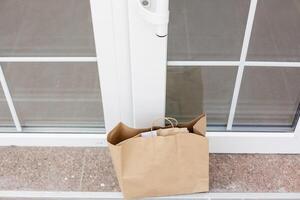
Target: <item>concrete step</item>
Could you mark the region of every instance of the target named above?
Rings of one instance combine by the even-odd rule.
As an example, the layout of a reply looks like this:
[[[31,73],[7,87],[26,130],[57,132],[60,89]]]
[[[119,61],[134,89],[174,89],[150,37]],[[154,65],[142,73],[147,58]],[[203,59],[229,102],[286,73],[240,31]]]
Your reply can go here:
[[[120,190],[113,168],[108,149],[106,148],[88,148],[44,147],[0,147],[0,190],[57,191],[107,192],[116,192]],[[274,155],[252,154],[210,154],[210,192],[300,192],[300,155]]]

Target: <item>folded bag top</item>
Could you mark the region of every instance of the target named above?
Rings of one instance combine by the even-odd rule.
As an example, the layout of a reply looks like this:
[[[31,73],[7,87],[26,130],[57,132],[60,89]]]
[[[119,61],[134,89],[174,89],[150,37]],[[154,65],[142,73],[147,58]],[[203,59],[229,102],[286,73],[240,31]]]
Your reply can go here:
[[[142,129],[131,128],[125,125],[124,123],[120,122],[119,124],[110,131],[107,137],[107,140],[109,144],[115,145],[123,141],[131,138],[143,132],[160,129],[170,128],[172,126],[161,127],[157,126],[148,128],[140,128]],[[190,133],[194,133],[200,135],[205,136],[206,132],[206,118],[205,114],[201,114],[196,118],[189,122],[179,124],[175,127],[182,128],[186,128],[188,129]]]
[[[171,126],[163,127],[158,127],[139,129],[131,128],[120,122],[108,135],[107,139],[113,163],[121,190],[126,199],[167,195],[173,195],[208,191],[209,180],[208,173],[209,167],[208,142],[205,136],[206,128],[206,116],[203,114],[188,123],[179,124],[175,127],[182,128],[187,128],[190,133],[178,134],[166,136],[158,136],[146,138],[136,136],[143,132],[160,129],[169,128]]]

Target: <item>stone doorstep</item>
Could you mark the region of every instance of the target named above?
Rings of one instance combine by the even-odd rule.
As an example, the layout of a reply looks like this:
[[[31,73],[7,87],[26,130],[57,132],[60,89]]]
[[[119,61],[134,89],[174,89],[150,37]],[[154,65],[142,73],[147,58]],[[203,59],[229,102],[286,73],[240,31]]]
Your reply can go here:
[[[116,177],[113,168],[108,149],[107,148],[55,147],[0,147],[0,190],[57,191],[103,192],[116,192],[120,191]],[[210,154],[210,192],[294,192],[300,192],[300,155],[277,155],[255,154]]]

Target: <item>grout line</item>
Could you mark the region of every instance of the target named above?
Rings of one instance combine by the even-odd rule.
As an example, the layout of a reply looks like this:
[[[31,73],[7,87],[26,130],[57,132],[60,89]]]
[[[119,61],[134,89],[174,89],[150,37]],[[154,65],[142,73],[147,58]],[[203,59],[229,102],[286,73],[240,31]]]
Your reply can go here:
[[[46,162],[47,162],[47,183],[50,183],[50,171],[52,162],[52,161],[53,160],[49,161],[49,155],[52,155],[53,149],[53,147],[49,147],[51,148],[47,147],[49,148],[47,151],[48,156],[47,154],[47,156],[48,158]],[[47,186],[49,187],[50,184]],[[0,192],[1,194],[1,190]]]
[[[86,153],[87,149],[84,150],[84,155],[82,163],[82,167],[80,181],[79,187],[80,191],[82,190],[82,186],[83,176],[85,171],[86,161]]]

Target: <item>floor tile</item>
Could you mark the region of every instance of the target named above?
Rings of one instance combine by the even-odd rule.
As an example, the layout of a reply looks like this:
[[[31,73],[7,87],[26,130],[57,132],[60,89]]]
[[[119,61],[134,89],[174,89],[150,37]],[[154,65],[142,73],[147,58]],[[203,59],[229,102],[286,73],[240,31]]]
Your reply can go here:
[[[27,148],[5,147],[0,147],[0,190],[38,190],[43,188],[47,188],[49,178],[48,169],[49,171],[48,158],[50,148]]]
[[[109,153],[108,149],[100,148],[90,148],[85,150],[85,163],[83,176],[81,184],[81,190],[84,191],[120,191],[117,180]]]

